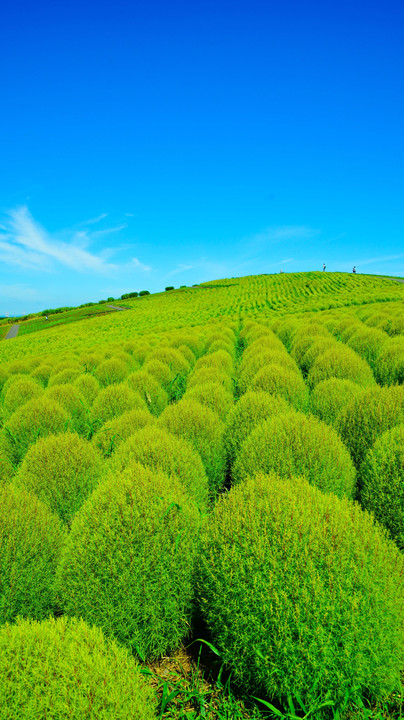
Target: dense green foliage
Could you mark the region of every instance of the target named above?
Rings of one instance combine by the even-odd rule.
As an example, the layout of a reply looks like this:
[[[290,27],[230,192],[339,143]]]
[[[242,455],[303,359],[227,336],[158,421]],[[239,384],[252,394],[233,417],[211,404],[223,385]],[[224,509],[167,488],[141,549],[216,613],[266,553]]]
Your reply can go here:
[[[361,501],[364,507],[374,513],[379,522],[385,526],[397,543],[401,550],[404,550],[404,423],[388,431],[380,436],[366,455],[360,471],[361,481]]]
[[[146,685],[134,660],[126,650],[113,641],[106,639],[100,629],[88,625],[82,620],[62,618],[52,619],[41,622],[19,620],[15,625],[6,625],[0,629],[0,715],[3,720],[30,720],[44,718],[48,720],[82,720],[129,720],[151,720],[155,719],[153,693]]]
[[[70,524],[73,517],[86,498],[96,486],[102,471],[103,462],[101,457],[94,446],[74,433],[67,432],[62,434],[39,439],[35,444],[30,447],[14,478],[14,483],[34,494],[66,523]]]
[[[267,473],[273,471],[286,478],[296,475],[303,475],[312,483],[323,491],[335,493],[339,497],[353,497],[355,485],[355,470],[348,452],[335,430],[314,417],[295,412],[276,415],[256,427],[242,445],[232,472],[235,481],[239,482],[248,476],[261,472]]]
[[[318,696],[343,697],[346,690],[355,687],[375,698],[381,698],[388,692],[397,688],[404,659],[404,593],[402,579],[404,560],[392,542],[388,541],[373,520],[356,505],[321,492],[302,479],[280,480],[273,476],[261,475],[235,487],[217,505],[212,520],[204,530],[199,586],[200,602],[214,642],[239,681],[251,690],[271,698],[299,694],[304,702],[310,703]]]
[[[24,490],[10,484],[0,488],[0,623],[13,620],[17,615],[39,619],[45,618],[54,606],[53,587],[56,567],[63,540],[61,525],[58,519],[38,498]]]
[[[194,564],[198,543],[199,513],[189,501],[181,483],[176,479],[135,464],[122,473],[102,482],[76,514],[63,551],[57,574],[57,590],[62,610],[70,616],[78,615],[102,628],[108,635],[113,636],[143,657],[155,657],[176,647],[188,633],[192,613]]]

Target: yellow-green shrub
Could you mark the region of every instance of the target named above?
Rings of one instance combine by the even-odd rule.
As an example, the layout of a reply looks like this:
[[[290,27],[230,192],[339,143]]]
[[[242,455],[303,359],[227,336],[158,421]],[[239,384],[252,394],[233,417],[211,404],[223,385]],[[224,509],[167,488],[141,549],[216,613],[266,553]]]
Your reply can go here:
[[[79,389],[71,384],[61,384],[46,388],[44,397],[53,402],[56,402],[68,412],[71,418],[70,428],[84,435],[87,431],[87,413],[85,400]]]
[[[65,368],[60,371],[61,372],[55,373],[52,372],[49,378],[47,385],[48,389],[58,385],[63,385],[73,383],[76,379],[82,372],[82,367],[72,367],[70,368]]]
[[[49,379],[53,366],[47,363],[42,363],[32,370],[30,374],[31,377],[37,380],[45,387],[47,386]]]
[[[374,369],[378,357],[386,344],[389,340],[385,333],[375,328],[368,328],[361,324],[359,326],[346,342],[350,347],[368,362],[370,366]]]
[[[13,480],[14,484],[34,494],[65,523],[70,524],[73,517],[84,501],[97,485],[103,470],[103,462],[101,456],[93,445],[74,433],[67,432],[62,434],[39,439],[36,443],[29,448]]]
[[[404,337],[399,336],[394,338],[389,339],[383,347],[375,363],[375,375],[379,382],[385,385],[391,385],[395,383],[404,384]]]
[[[301,374],[290,368],[274,363],[260,369],[255,375],[251,383],[251,390],[256,391],[262,391],[282,396],[292,405],[296,408],[303,411],[307,409],[309,401],[309,392]]]
[[[234,402],[234,399],[232,394],[222,386],[214,382],[206,383],[195,385],[188,390],[185,397],[189,400],[195,400],[201,404],[208,407],[215,412],[224,422],[228,413],[233,406]]]
[[[355,487],[355,470],[349,453],[335,430],[313,416],[292,412],[276,415],[256,427],[242,445],[232,472],[234,481],[239,482],[247,476],[274,471],[281,477],[290,477],[294,475],[303,475],[310,482],[325,492],[332,492],[339,497],[353,497]]]
[[[102,386],[107,386],[111,384],[123,382],[122,381],[127,377],[129,370],[127,363],[120,359],[111,357],[105,360],[96,367],[94,371],[95,376]]]
[[[247,438],[255,427],[275,415],[290,411],[291,407],[283,397],[260,391],[251,391],[244,394],[234,406],[229,413],[226,420],[226,425],[224,438],[225,442],[225,446],[230,462],[233,463],[240,449],[242,444]]]
[[[341,343],[335,343],[335,347],[318,356],[311,368],[308,374],[307,380],[310,387],[314,387],[320,381],[334,377],[351,380],[363,386],[375,384],[375,381],[370,366],[355,352]]]
[[[189,501],[186,493],[180,481],[137,464],[100,484],[75,516],[70,533],[66,541],[57,573],[57,588],[62,608],[66,614],[81,617],[88,622],[95,624],[142,656],[152,658],[176,648],[188,633],[193,607],[193,579],[198,540],[199,512]]]
[[[166,408],[159,419],[159,424],[170,432],[189,441],[200,455],[209,481],[210,490],[214,491],[221,487],[224,483],[226,471],[226,458],[223,440],[224,425],[217,415],[207,407],[193,400],[187,400],[186,396],[177,403]]]
[[[154,377],[159,385],[163,385],[167,386],[174,377],[174,373],[167,364],[161,361],[156,359],[152,359],[148,358],[145,362],[143,366],[143,370]]]
[[[135,409],[123,413],[119,416],[106,422],[94,435],[92,441],[101,451],[104,457],[110,456],[119,445],[145,425],[154,424],[157,419],[146,409]]]
[[[179,480],[185,489],[191,501],[196,502],[199,507],[205,508],[208,498],[208,483],[205,471],[200,456],[188,441],[174,435],[163,428],[152,424],[139,429],[117,448],[112,459],[108,464],[108,471],[110,475],[118,473],[138,463],[148,467],[152,470],[165,473],[169,478],[174,477]]]
[[[179,374],[186,375],[189,371],[190,367],[189,363],[178,349],[167,347],[157,347],[148,355],[147,360],[158,360],[169,366],[174,375]]]
[[[350,452],[356,466],[358,469],[366,453],[374,443],[378,436],[399,424],[404,423],[404,387],[400,386],[386,387],[375,386],[366,390],[353,398],[340,413],[337,420],[336,427]]]
[[[126,383],[122,383],[110,385],[101,389],[93,403],[91,413],[93,420],[98,420],[102,423],[117,417],[123,413],[135,409],[145,409],[145,403],[141,395]]]
[[[404,424],[397,426],[381,435],[367,453],[361,466],[360,471],[361,491],[360,498],[363,506],[374,513],[379,522],[386,527],[401,550],[404,550]]]
[[[9,374],[7,370],[2,366],[0,364],[0,393],[5,383],[8,379],[9,378]]]
[[[234,361],[232,356],[225,350],[221,349],[214,352],[211,352],[200,357],[195,364],[194,370],[195,372],[201,368],[209,368],[216,369],[227,374],[231,374],[234,366]]]
[[[18,408],[8,421],[6,427],[10,442],[11,460],[16,463],[20,462],[25,454],[30,444],[34,443],[40,437],[44,437],[50,434],[57,434],[64,431],[69,427],[71,420],[67,411],[57,403],[47,397],[43,397],[38,399],[34,399],[28,402],[22,407]]]
[[[3,402],[4,418],[7,419],[19,407],[23,405],[28,401],[32,399],[42,397],[44,390],[40,383],[28,376],[14,376],[16,377],[15,381],[11,383],[7,382],[6,388],[3,394]]]
[[[310,400],[310,411],[325,422],[331,425],[335,425],[337,418],[339,414],[351,400],[354,397],[363,392],[363,388],[353,381],[335,378],[321,381],[315,386],[312,392]]]
[[[82,374],[77,377],[73,384],[79,391],[85,399],[87,405],[91,405],[94,401],[97,395],[100,390],[100,384],[92,374],[87,372]]]
[[[187,382],[187,388],[191,388],[195,386],[213,382],[223,386],[228,392],[232,393],[233,387],[233,381],[231,376],[228,372],[212,367],[201,367],[193,371],[189,376]]]
[[[15,470],[14,464],[11,459],[12,457],[12,451],[10,447],[10,440],[7,436],[7,431],[3,430],[0,430],[0,486],[5,485],[11,480],[14,474]]]
[[[63,540],[62,526],[59,520],[37,497],[11,483],[0,488],[0,623],[14,620],[17,615],[39,619],[46,618],[54,607],[53,588],[56,567]]]
[[[159,415],[168,404],[168,393],[162,388],[154,377],[144,370],[143,369],[128,375],[127,382],[131,388],[141,395],[150,411],[155,415]]]
[[[89,626],[83,620],[60,617],[56,620],[52,618],[39,622],[19,619],[16,624],[3,626],[0,631],[0,713],[2,720],[29,720],[45,718],[49,720],[111,720],[129,720],[154,720],[154,695],[143,679],[135,661],[126,650],[112,640],[107,640],[99,628]]]
[[[199,576],[198,593],[203,613],[215,645],[236,679],[251,693],[286,703],[287,696],[298,697],[309,706],[329,698],[341,700],[355,688],[363,695],[379,701],[399,687],[404,658],[404,592],[403,587],[404,559],[371,516],[350,501],[323,493],[303,479],[279,480],[274,476],[259,475],[234,488],[219,500],[210,522],[204,528],[202,553],[198,563]]]
[[[280,349],[275,348],[273,349],[266,349],[252,356],[248,357],[243,356],[239,369],[238,386],[241,393],[251,389],[253,379],[260,370],[274,364],[292,370],[292,372],[299,373],[297,366],[293,359],[288,354],[284,348]]]
[[[330,351],[332,352],[337,350],[339,346],[337,344],[336,340],[329,336],[319,336],[314,340],[301,359],[300,365],[302,372],[306,375],[308,374],[315,361],[326,352]]]

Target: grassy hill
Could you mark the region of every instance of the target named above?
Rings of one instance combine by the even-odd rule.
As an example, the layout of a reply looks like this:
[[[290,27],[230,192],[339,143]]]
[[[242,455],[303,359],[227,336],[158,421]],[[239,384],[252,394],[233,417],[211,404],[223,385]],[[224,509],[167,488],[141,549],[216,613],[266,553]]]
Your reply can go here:
[[[404,632],[404,285],[388,278],[316,272],[229,278],[125,301],[125,312],[105,311],[105,305],[59,313],[52,322],[37,318],[23,322],[19,337],[0,342],[0,657],[0,716],[5,718],[52,717],[80,717],[122,717],[122,707],[146,707],[144,718],[263,718],[268,709],[278,717],[399,719],[403,710]],[[42,688],[33,698],[31,687]]]

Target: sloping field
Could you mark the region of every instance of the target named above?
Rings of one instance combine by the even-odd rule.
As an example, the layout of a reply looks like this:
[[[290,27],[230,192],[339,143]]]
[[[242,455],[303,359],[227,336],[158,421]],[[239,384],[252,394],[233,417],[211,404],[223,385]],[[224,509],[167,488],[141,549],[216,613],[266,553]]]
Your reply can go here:
[[[194,287],[124,301],[128,311],[54,327],[0,343],[0,718],[254,718],[263,717],[270,706],[277,717],[401,718],[404,657],[404,285],[388,279],[325,273],[300,273],[224,279]]]

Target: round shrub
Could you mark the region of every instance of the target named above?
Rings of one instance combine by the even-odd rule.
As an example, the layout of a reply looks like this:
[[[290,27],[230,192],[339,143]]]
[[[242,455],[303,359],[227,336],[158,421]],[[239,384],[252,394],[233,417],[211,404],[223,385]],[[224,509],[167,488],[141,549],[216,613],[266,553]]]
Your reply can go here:
[[[155,415],[160,415],[160,414],[168,404],[168,397],[167,393],[160,385],[154,377],[144,370],[141,370],[131,374],[127,379],[129,386],[138,393],[139,393],[144,400],[149,410]]]
[[[183,356],[187,361],[189,363],[189,367],[192,367],[195,363],[196,357],[194,353],[191,349],[191,348],[186,345],[183,344],[178,347],[178,350]]]
[[[173,372],[167,364],[156,359],[152,359],[148,358],[145,362],[143,366],[143,370],[154,377],[159,385],[163,385],[167,386],[171,380],[173,380],[174,376]]]
[[[295,362],[284,348],[280,349],[268,349],[247,358],[243,356],[239,371],[238,385],[242,393],[252,389],[252,383],[254,378],[259,371],[273,364],[282,367],[298,374],[299,371]]]
[[[92,406],[91,414],[94,420],[98,420],[102,423],[117,417],[123,413],[135,409],[145,409],[145,402],[138,392],[136,392],[126,383],[120,383],[104,387],[98,394]]]
[[[363,506],[374,513],[379,522],[386,527],[401,550],[404,550],[404,425],[402,424],[388,431],[379,437],[373,446],[367,453],[360,469],[361,489],[361,501]]]
[[[198,510],[189,501],[186,493],[179,480],[135,464],[126,471],[101,483],[75,516],[63,552],[57,573],[57,588],[61,605],[65,613],[78,616],[97,625],[143,657],[153,658],[176,648],[188,633],[193,606],[193,586],[194,564],[198,547]]]
[[[119,446],[109,464],[108,471],[111,474],[130,468],[134,463],[138,463],[158,472],[162,472],[179,480],[187,492],[190,499],[198,504],[202,508],[206,506],[208,498],[208,483],[205,471],[200,457],[189,442],[170,433],[163,428],[152,425],[148,425],[133,434],[123,443]]]
[[[202,460],[209,482],[210,489],[214,491],[221,487],[224,483],[226,471],[226,458],[223,440],[224,425],[217,415],[207,407],[193,400],[187,400],[185,396],[177,403],[166,408],[159,419],[159,424],[173,434],[188,440],[199,454]]]
[[[336,342],[335,347],[318,356],[309,371],[307,380],[310,387],[314,387],[320,381],[334,377],[351,380],[364,386],[374,384],[375,382],[371,369],[367,363],[356,353],[348,347]]]
[[[94,352],[90,351],[86,351],[80,354],[79,360],[84,369],[86,373],[93,373],[95,369],[103,360],[103,356],[99,353]]]
[[[129,371],[127,363],[118,358],[110,358],[105,360],[96,367],[94,371],[95,376],[102,386],[106,386],[112,384],[122,382],[126,377]]]
[[[404,642],[402,630],[404,621],[403,557],[370,515],[362,511],[358,505],[330,494],[324,494],[303,479],[280,481],[274,476],[259,475],[234,488],[219,500],[211,520],[204,529],[202,552],[198,564],[200,578],[198,592],[203,613],[215,644],[234,675],[250,692],[285,701],[288,695],[299,696],[307,705],[331,697],[340,700],[355,687],[365,696],[380,700],[398,687],[404,660]]]
[[[268,393],[260,391],[250,391],[243,395],[229,413],[226,420],[225,438],[225,445],[230,462],[233,463],[240,450],[242,444],[251,433],[256,426],[275,415],[282,413],[288,412],[292,409],[285,399],[278,395],[272,395]]]
[[[316,360],[326,352],[333,351],[336,349],[336,340],[329,336],[318,336],[304,354],[301,360],[300,366],[303,373],[307,375]]]
[[[62,528],[58,518],[36,496],[9,483],[6,487],[0,487],[0,623],[11,621],[18,615],[39,619],[47,617],[53,608],[53,589],[56,567],[63,540]]]
[[[52,373],[48,381],[47,387],[50,388],[54,387],[58,385],[63,385],[73,383],[76,379],[82,372],[81,368],[72,367],[70,368],[65,368],[56,374]]]
[[[86,498],[96,486],[103,469],[103,462],[101,457],[94,446],[74,433],[67,432],[62,434],[39,439],[37,443],[30,447],[14,478],[14,483],[19,486],[34,494],[55,513],[65,523],[70,524],[73,516],[81,506]]]
[[[353,398],[340,413],[337,419],[336,427],[350,452],[356,466],[358,469],[367,451],[374,443],[378,436],[399,424],[404,423],[404,387],[400,386],[386,387],[375,386],[366,390]]]
[[[154,695],[143,679],[135,661],[125,648],[120,647],[115,641],[106,639],[99,628],[89,626],[83,620],[61,617],[56,620],[52,618],[39,622],[19,619],[16,624],[2,626],[0,633],[0,713],[3,720],[28,720],[45,717],[49,720],[69,720],[73,718],[91,720],[127,720],[131,718],[138,720],[152,720],[156,718],[153,708],[155,700]]]
[[[188,390],[186,396],[190,400],[194,400],[216,412],[219,417],[220,417],[224,422],[228,414],[234,403],[234,399],[232,394],[222,386],[214,382],[212,382],[199,385],[195,385]]]
[[[375,328],[368,328],[361,324],[359,327],[351,336],[347,341],[348,345],[369,363],[370,366],[374,369],[378,357],[388,341],[388,338],[385,333]]]
[[[29,446],[33,443],[40,437],[44,437],[50,434],[57,434],[63,432],[69,427],[71,420],[66,410],[57,403],[46,397],[31,400],[22,407],[18,408],[8,421],[6,427],[10,441],[11,453],[10,459],[17,463],[21,461]]]
[[[195,372],[201,368],[213,368],[228,374],[232,373],[234,365],[234,361],[231,355],[226,350],[218,350],[218,351],[207,354],[199,358],[195,365]]]
[[[42,397],[44,390],[40,383],[28,376],[17,376],[14,382],[8,383],[4,393],[3,407],[4,411],[4,418],[6,419],[13,414],[15,410],[26,403],[28,401],[32,399]]]
[[[312,416],[296,412],[291,412],[275,416],[256,427],[242,445],[233,469],[233,478],[237,483],[248,476],[261,472],[267,473],[272,471],[285,478],[295,475],[304,475],[309,481],[325,492],[332,492],[339,497],[353,497],[355,482],[355,470],[349,453],[334,429]]]
[[[335,378],[331,378],[320,382],[315,386],[311,395],[310,404],[311,412],[325,422],[331,425],[335,424],[339,414],[353,398],[363,392],[363,387],[352,381]]]
[[[228,392],[232,393],[233,387],[233,381],[231,375],[225,371],[217,369],[213,367],[201,367],[198,369],[194,370],[188,378],[187,384],[187,388],[191,388],[197,385],[200,385],[208,383],[216,383],[223,386]]]
[[[309,401],[309,392],[301,374],[289,368],[274,363],[259,370],[254,377],[251,384],[251,390],[262,391],[280,395],[296,408],[303,411],[307,409]]]
[[[0,366],[0,393],[5,383],[8,379],[9,378],[9,374],[3,366]]]
[[[99,383],[93,375],[87,372],[78,376],[75,380],[73,384],[79,391],[82,395],[86,401],[87,405],[91,405],[94,401],[100,389]]]
[[[146,409],[135,409],[123,413],[119,416],[106,422],[94,435],[92,441],[101,451],[104,457],[109,457],[120,445],[124,441],[143,427],[156,422],[156,418]]]
[[[52,371],[53,367],[51,364],[46,363],[42,363],[35,368],[31,371],[30,376],[42,384],[43,387],[46,387],[48,383],[50,375]]]
[[[404,384],[404,336],[397,336],[399,337],[388,339],[375,362],[375,374],[378,381],[384,385],[391,385],[395,383]]]
[[[161,362],[166,364],[172,371],[174,375],[179,374],[186,375],[190,368],[190,364],[181,353],[177,349],[168,347],[156,347],[150,354],[146,360],[158,360]]]
[[[71,384],[65,384],[55,385],[47,388],[44,396],[52,402],[56,402],[68,412],[71,418],[70,426],[73,430],[82,434],[87,432],[87,412],[85,400],[79,390]]]

